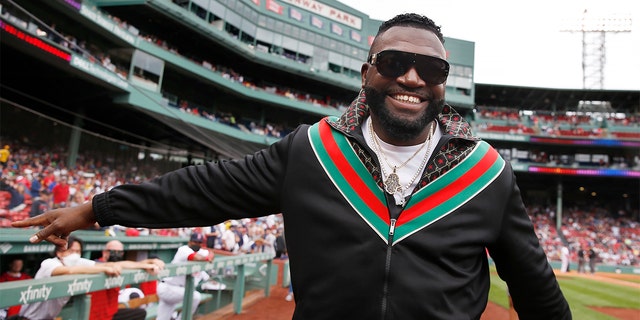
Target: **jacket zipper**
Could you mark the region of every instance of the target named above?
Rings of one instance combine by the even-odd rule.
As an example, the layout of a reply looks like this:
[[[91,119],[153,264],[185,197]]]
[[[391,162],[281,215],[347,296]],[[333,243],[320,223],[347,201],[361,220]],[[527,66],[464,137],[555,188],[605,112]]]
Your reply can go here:
[[[385,278],[383,288],[383,293],[381,307],[381,319],[384,320],[386,317],[388,298],[388,286],[390,270],[391,257],[393,240],[395,229],[397,219],[390,219],[390,225],[388,235],[388,244],[386,253],[385,270]]]

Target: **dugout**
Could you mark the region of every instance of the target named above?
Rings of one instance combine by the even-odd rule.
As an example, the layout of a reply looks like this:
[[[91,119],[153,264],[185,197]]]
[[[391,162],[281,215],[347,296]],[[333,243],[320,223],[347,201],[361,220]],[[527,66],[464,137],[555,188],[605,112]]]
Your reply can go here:
[[[83,257],[89,259],[99,258],[106,243],[111,240],[120,240],[124,245],[126,258],[132,260],[140,260],[152,255],[166,262],[171,261],[177,248],[187,243],[189,239],[177,237],[151,236],[128,237],[123,233],[117,233],[115,237],[106,235],[105,231],[80,230],[72,233],[78,237],[84,242]],[[10,260],[17,256],[22,257],[25,263],[23,271],[33,276],[38,269],[41,261],[52,256],[54,245],[46,241],[36,244],[29,243],[29,238],[37,231],[34,229],[3,228],[0,234],[0,249],[2,253],[0,257],[0,265],[4,272]]]

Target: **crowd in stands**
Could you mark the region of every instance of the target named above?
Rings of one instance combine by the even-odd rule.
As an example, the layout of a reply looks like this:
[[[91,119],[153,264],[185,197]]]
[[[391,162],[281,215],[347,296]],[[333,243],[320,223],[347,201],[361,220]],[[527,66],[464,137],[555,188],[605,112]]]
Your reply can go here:
[[[474,122],[475,129],[479,131],[496,132],[525,135],[542,135],[552,137],[594,138],[599,139],[608,138],[631,139],[640,139],[640,116],[633,114],[624,115],[623,117],[617,116],[613,113],[598,112],[586,113],[567,112],[527,111],[499,107],[477,106]]]
[[[600,207],[586,208],[568,207],[562,217],[562,234],[569,241],[572,257],[576,261],[576,256],[580,249],[586,250],[592,248],[598,253],[598,258],[602,264],[611,265],[635,266],[640,265],[640,222],[631,220],[628,213],[622,210],[617,212],[610,212]]]
[[[270,137],[279,138],[283,137],[294,129],[290,127],[285,128],[284,126],[267,122],[263,125],[258,124],[254,121],[242,118],[236,119],[233,113],[227,112],[209,112],[205,110],[201,110],[197,105],[191,104],[187,101],[183,99],[178,106],[170,102],[169,106],[177,107],[182,113],[191,114],[195,116],[200,116],[214,122],[221,123],[236,128],[245,132],[249,132],[255,134]]]
[[[89,200],[95,195],[118,185],[145,181],[161,174],[157,162],[153,165],[142,165],[138,162],[125,162],[121,165],[115,165],[116,161],[102,160],[84,154],[80,154],[75,168],[68,168],[65,164],[67,154],[62,148],[44,149],[35,149],[14,144],[0,180],[0,227],[10,227],[11,221],[21,220],[47,209],[75,206]],[[117,233],[148,234],[166,236],[188,236],[193,230],[189,228],[134,230],[116,226],[105,230],[106,233]],[[253,219],[250,226],[248,221],[238,221],[243,224],[236,230],[246,227],[252,240],[258,231],[254,228],[256,224],[264,228],[260,234],[265,235],[283,228],[280,220],[271,216],[263,219]],[[217,229],[217,233],[221,234],[225,231],[222,224],[217,226],[211,226],[202,230],[209,234],[215,233],[209,229]],[[35,210],[34,204],[43,199],[47,201],[43,209]],[[231,246],[229,251],[249,250],[241,245],[241,249]],[[176,162],[173,167],[177,168],[182,165]],[[220,248],[220,242],[214,246]],[[95,229],[102,229],[98,225]]]
[[[44,193],[53,193],[47,205],[50,209],[57,206],[72,206],[89,200],[94,195],[121,184],[137,183],[154,177],[162,173],[151,165],[141,166],[131,161],[118,166],[89,155],[81,154],[75,168],[67,168],[64,163],[67,155],[62,148],[47,151],[43,149],[36,150],[15,144],[8,162],[2,173],[2,191],[0,191],[0,227],[10,227],[11,221],[27,218],[32,208],[32,203]],[[611,212],[602,207],[566,207],[562,216],[562,229],[560,235],[555,227],[555,208],[531,205],[528,209],[539,238],[550,260],[559,260],[559,251],[563,244],[570,246],[574,259],[578,248],[586,247],[595,249],[601,263],[609,265],[631,265],[640,266],[640,225],[637,212]],[[283,225],[280,215],[273,215],[258,219],[243,219],[197,229],[211,237],[209,247],[228,251],[232,253],[272,251],[275,239],[282,234]],[[132,229],[116,226],[104,231],[111,233],[124,233],[134,235],[188,236],[193,230],[189,229]],[[62,186],[67,190],[63,199],[56,199],[56,188]],[[20,195],[21,202],[11,201],[16,193]],[[229,230],[237,236],[230,236]],[[19,210],[13,210],[20,205]]]
[[[625,211],[611,212],[601,206],[583,207],[567,207],[563,209],[561,228],[561,234],[557,231],[555,222],[556,208],[551,206],[529,206],[528,211],[541,244],[550,260],[560,260],[562,246],[568,246],[570,253],[570,261],[579,262],[578,255],[581,250],[593,249],[597,254],[596,263],[613,266],[640,266],[640,223],[636,214],[635,219],[631,217],[631,213]]]
[[[159,164],[160,160],[153,163],[149,163],[121,158],[116,159],[113,154],[108,154],[79,155],[74,168],[70,168],[66,166],[67,153],[64,148],[56,146],[38,149],[14,141],[6,145],[11,147],[11,153],[7,162],[3,169],[0,187],[0,226],[6,227],[11,221],[28,217],[32,209],[32,204],[43,196],[50,195],[48,208],[63,206],[72,206],[90,199],[96,194],[120,184],[131,183],[137,183],[155,177],[161,173],[158,168],[167,166],[167,164]],[[180,164],[172,164],[176,169]]]
[[[511,158],[511,162],[520,162],[553,167],[584,168],[612,169],[625,170],[640,170],[640,154],[632,155],[593,155],[587,159],[580,159],[575,155],[553,153],[535,149],[537,150],[530,150],[527,158]]]
[[[485,107],[476,108],[475,118],[472,122],[475,133],[502,133],[512,135],[528,135],[551,138],[556,138],[560,137],[578,139],[586,138],[599,139],[640,140],[640,116],[632,114],[625,115],[610,113],[580,113],[574,112],[552,113],[545,111],[525,111],[499,107]],[[508,158],[512,161],[544,165],[577,168],[603,168],[627,170],[640,170],[640,153],[628,153],[624,150],[611,151],[604,154],[589,154],[567,153],[565,149],[562,153],[542,149],[530,148],[524,152],[514,152],[505,149]]]

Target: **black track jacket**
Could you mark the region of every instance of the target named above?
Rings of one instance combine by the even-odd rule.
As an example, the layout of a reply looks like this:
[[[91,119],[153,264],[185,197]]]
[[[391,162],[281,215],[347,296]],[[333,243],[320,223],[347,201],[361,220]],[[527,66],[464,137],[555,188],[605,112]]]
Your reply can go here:
[[[397,206],[383,191],[378,161],[364,141],[360,126],[369,113],[362,93],[341,117],[329,117],[312,126],[303,125],[278,142],[243,159],[186,167],[139,185],[123,185],[94,197],[93,207],[98,223],[103,226],[117,224],[133,227],[167,228],[212,225],[226,220],[283,213],[296,304],[294,319],[448,319],[479,319],[486,306],[490,284],[488,254],[495,262],[499,275],[507,284],[520,319],[571,319],[570,311],[525,210],[511,167],[494,149],[471,134],[469,124],[448,105],[439,116],[439,125],[443,134],[412,196],[404,208]]]

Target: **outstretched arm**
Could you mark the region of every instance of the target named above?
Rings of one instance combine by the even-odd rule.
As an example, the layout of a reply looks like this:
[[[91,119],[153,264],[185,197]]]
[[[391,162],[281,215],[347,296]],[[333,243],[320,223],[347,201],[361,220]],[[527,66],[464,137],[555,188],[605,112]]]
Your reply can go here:
[[[55,209],[34,217],[19,221],[12,222],[12,227],[26,227],[41,226],[43,227],[28,240],[32,243],[38,243],[44,240],[51,242],[57,246],[66,248],[67,244],[67,238],[72,231],[89,228],[96,222],[93,211],[91,202],[88,202],[75,207]]]
[[[117,224],[129,227],[166,228],[201,226],[217,224],[226,220],[258,216],[281,212],[281,206],[279,193],[285,174],[288,157],[294,138],[298,134],[291,134],[267,148],[239,160],[215,162],[181,168],[140,184],[124,184],[97,195],[90,201],[77,207],[56,209],[35,217],[11,223],[13,227],[29,227],[40,226],[45,227],[30,237],[30,242],[38,243],[44,240],[52,243],[59,247],[66,247],[68,235],[75,230],[90,228],[98,221],[102,227]],[[295,131],[305,136],[306,126],[302,126]]]

